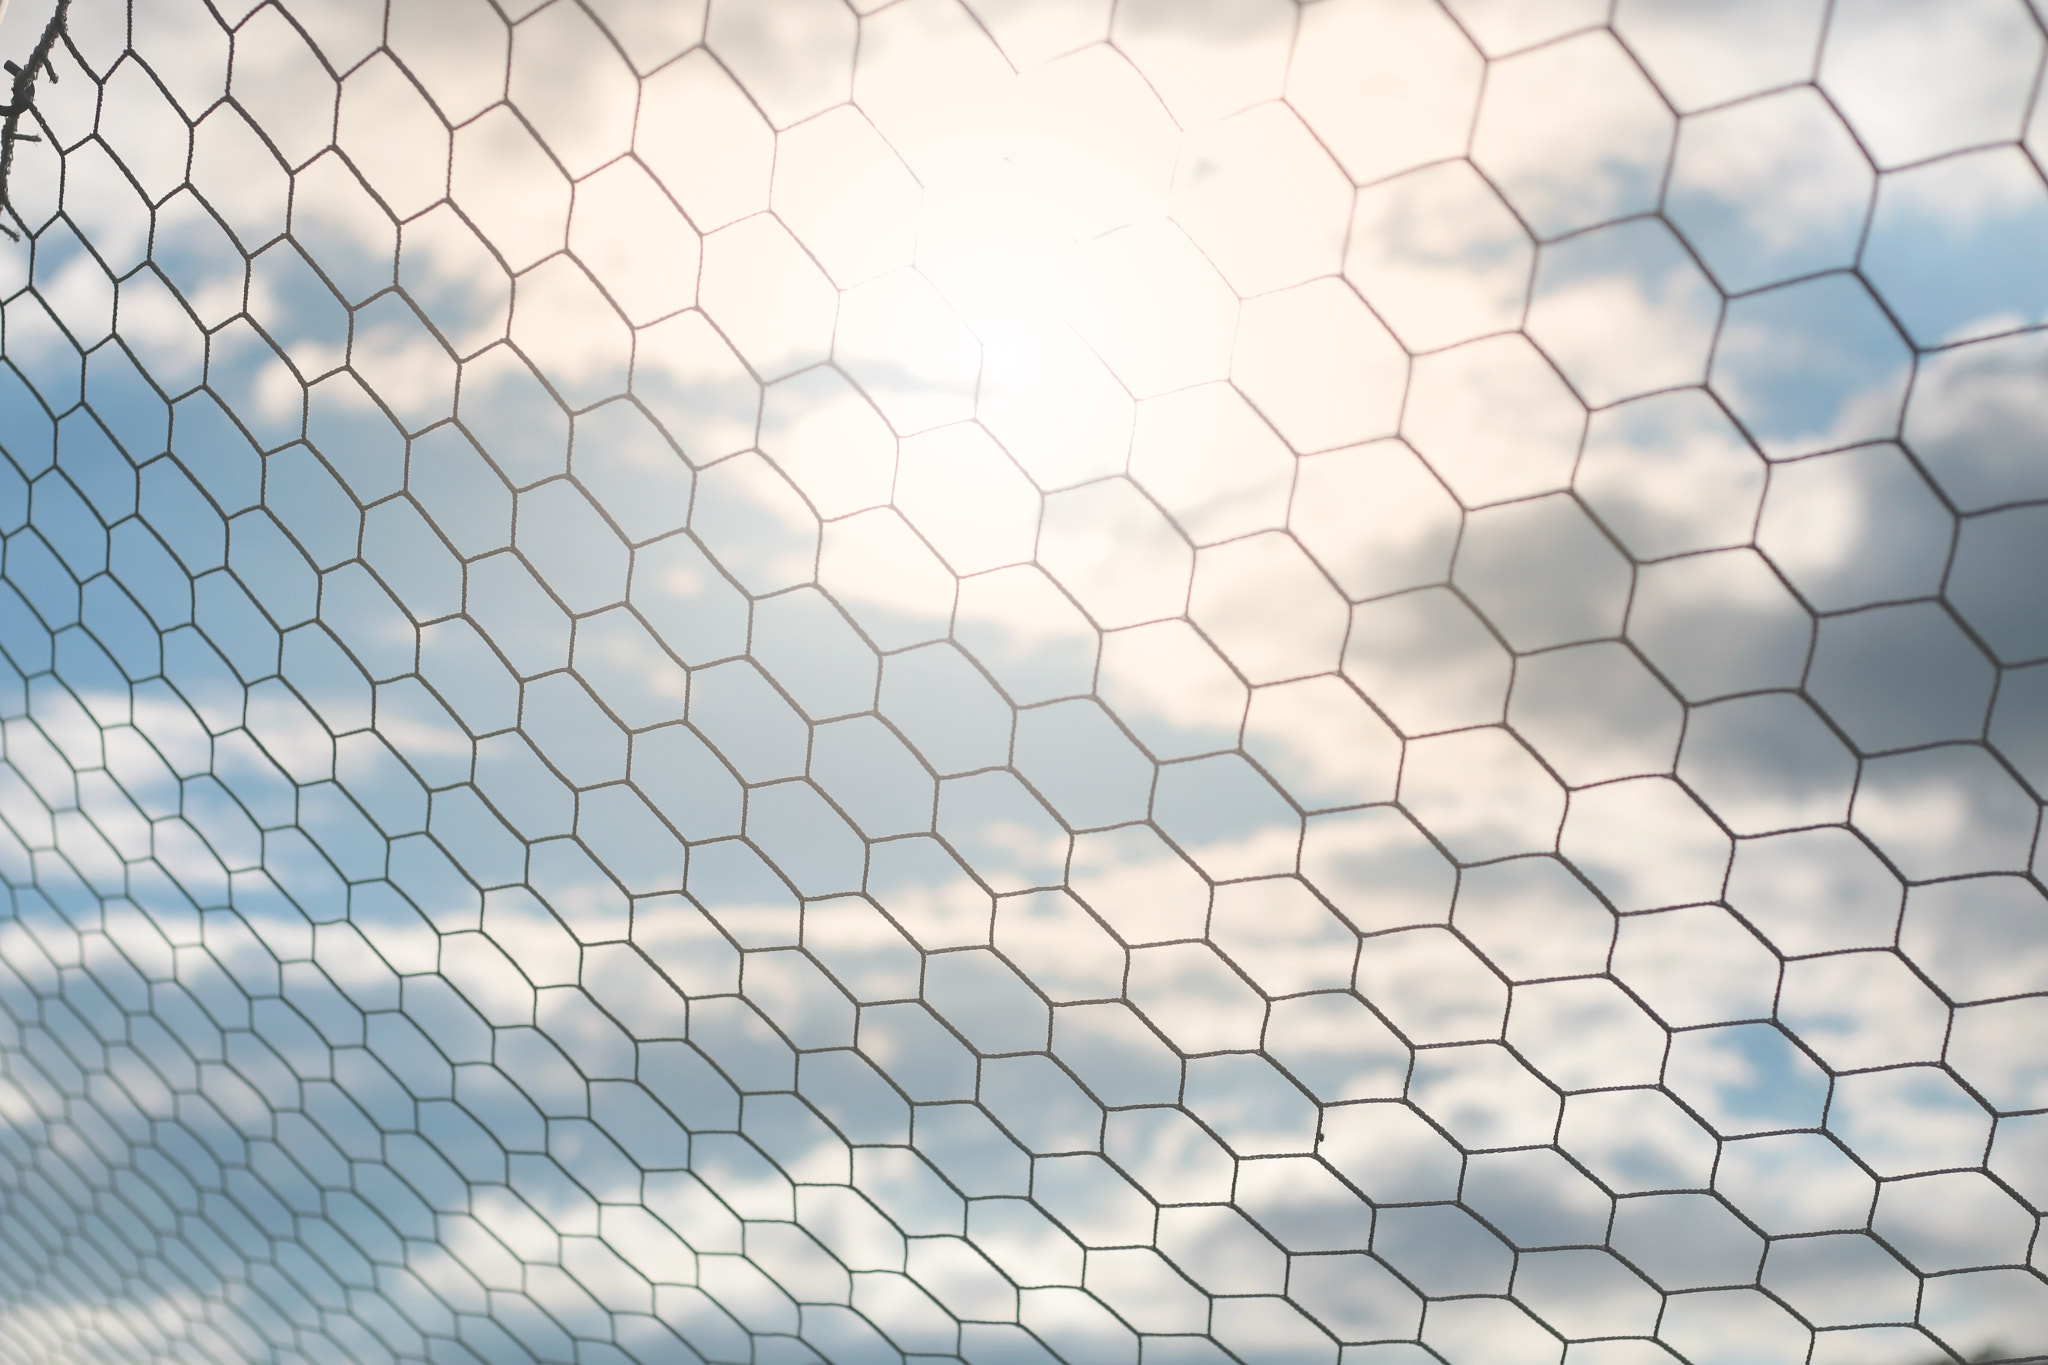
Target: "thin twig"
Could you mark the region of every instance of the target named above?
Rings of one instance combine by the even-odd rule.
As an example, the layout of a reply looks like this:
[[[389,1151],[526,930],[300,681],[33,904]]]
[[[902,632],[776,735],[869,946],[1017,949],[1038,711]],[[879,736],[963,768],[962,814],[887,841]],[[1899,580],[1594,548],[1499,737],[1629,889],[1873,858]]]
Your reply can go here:
[[[6,62],[6,68],[13,78],[10,102],[0,109],[5,121],[0,123],[0,233],[17,242],[21,235],[3,219],[15,210],[10,197],[10,178],[16,142],[23,140],[40,141],[34,134],[22,133],[19,128],[22,117],[32,110],[35,82],[39,72],[47,72],[54,84],[59,78],[51,58],[56,43],[61,37],[74,56],[78,55],[65,27],[70,0],[57,0],[54,10],[26,65]]]

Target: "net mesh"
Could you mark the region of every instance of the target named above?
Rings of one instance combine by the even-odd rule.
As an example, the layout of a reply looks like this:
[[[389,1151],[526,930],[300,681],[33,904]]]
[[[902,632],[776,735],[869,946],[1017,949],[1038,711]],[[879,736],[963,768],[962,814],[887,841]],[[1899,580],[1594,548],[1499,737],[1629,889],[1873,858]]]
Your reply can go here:
[[[1104,1365],[1927,1365],[2048,1353],[2048,906],[2037,839],[2048,768],[2047,188],[2034,161],[2043,26],[2022,0],[897,0],[328,0],[38,4],[16,0],[0,271],[0,875],[0,1358],[55,1361]]]

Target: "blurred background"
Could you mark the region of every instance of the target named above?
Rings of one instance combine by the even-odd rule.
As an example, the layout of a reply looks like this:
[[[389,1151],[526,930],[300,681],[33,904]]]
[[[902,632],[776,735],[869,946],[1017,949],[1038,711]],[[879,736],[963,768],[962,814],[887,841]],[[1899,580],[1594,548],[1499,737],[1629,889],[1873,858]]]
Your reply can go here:
[[[76,0],[15,126],[0,316],[0,1359],[68,1361],[1113,1365],[1923,1365],[2048,1355],[2048,330],[2043,17],[2024,0],[818,0]],[[52,7],[12,0],[0,49],[25,62]]]

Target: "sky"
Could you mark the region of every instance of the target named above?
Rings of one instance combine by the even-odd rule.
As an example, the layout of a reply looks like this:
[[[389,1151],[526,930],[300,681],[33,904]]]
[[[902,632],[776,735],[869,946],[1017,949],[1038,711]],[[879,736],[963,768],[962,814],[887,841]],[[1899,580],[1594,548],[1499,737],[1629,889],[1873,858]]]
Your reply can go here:
[[[24,239],[0,252],[0,1358],[42,1361],[1052,1362],[1074,1365],[1903,1365],[2048,1354],[2048,607],[2048,200],[2043,23],[2024,0],[551,0],[79,1],[7,186]],[[25,53],[49,8],[13,0],[0,49]]]

